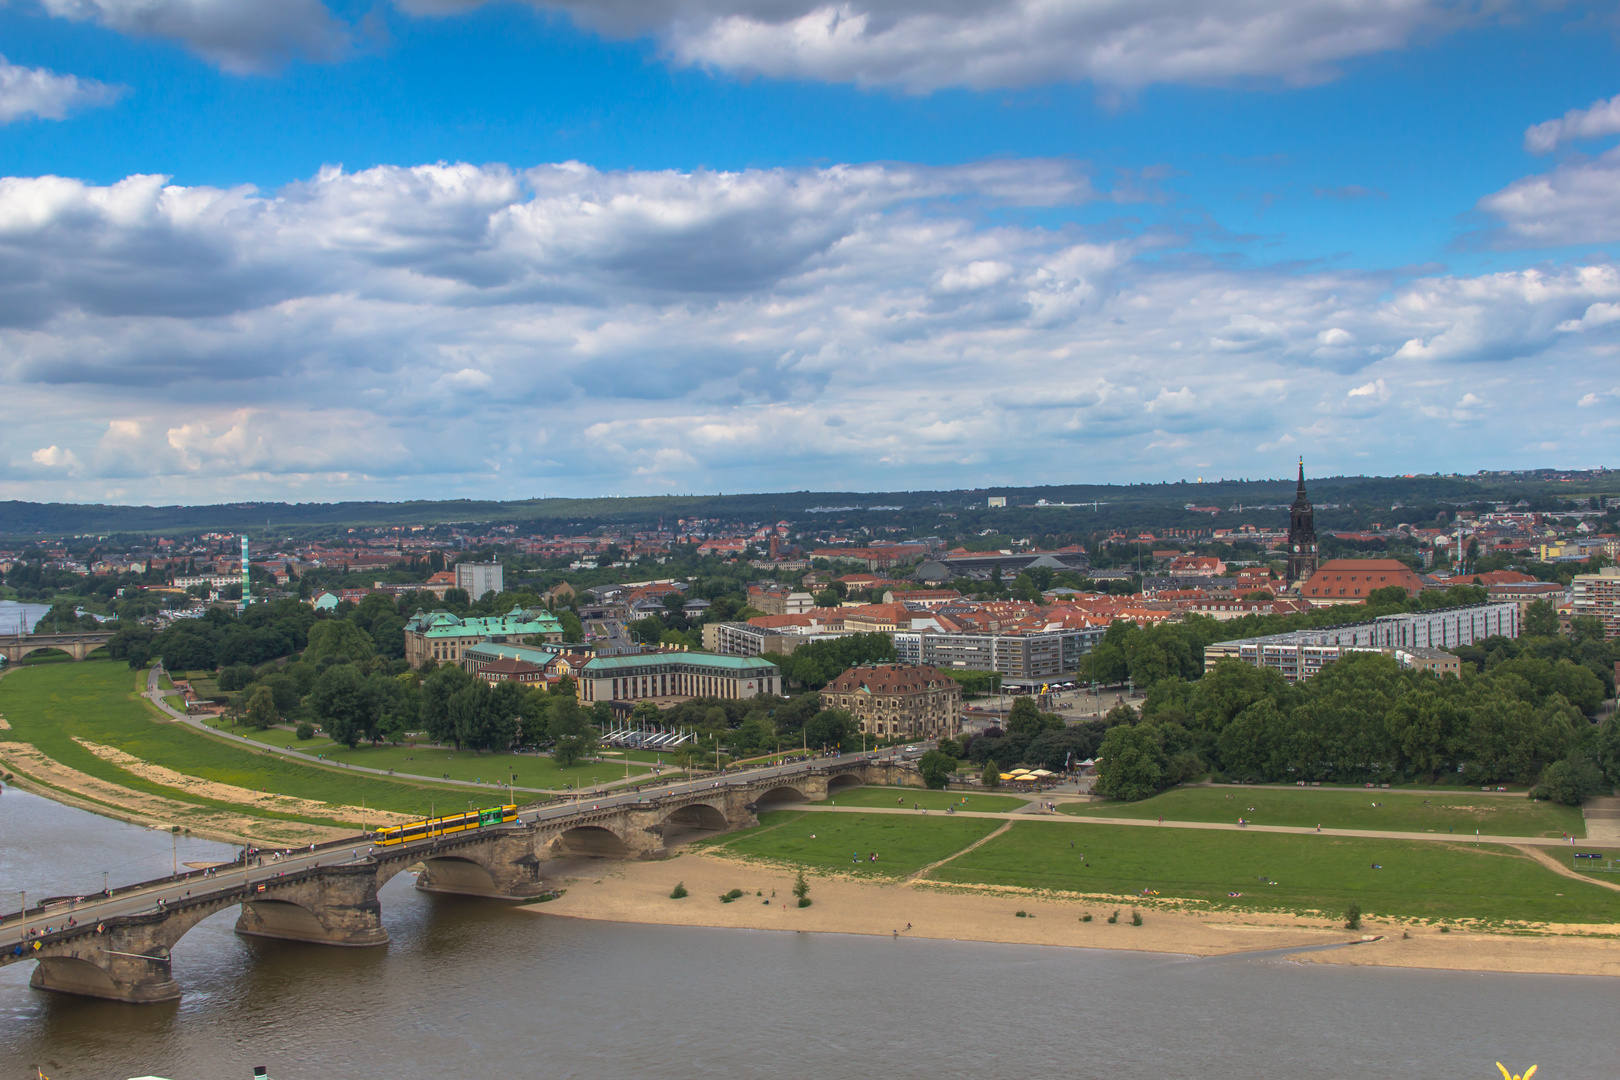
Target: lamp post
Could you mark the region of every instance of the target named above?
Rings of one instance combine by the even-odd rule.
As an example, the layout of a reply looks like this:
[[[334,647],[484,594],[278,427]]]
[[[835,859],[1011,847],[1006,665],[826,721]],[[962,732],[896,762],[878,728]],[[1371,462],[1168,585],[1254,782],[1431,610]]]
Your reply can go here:
[[[22,920],[21,931],[21,941],[26,942],[27,934],[27,924],[28,920],[25,890],[19,890],[21,901]]]

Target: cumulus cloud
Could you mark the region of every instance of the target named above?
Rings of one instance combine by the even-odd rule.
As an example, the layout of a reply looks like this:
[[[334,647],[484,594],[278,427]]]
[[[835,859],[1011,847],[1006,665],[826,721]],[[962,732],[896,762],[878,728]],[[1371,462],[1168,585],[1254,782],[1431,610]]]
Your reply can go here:
[[[1596,101],[1586,109],[1570,109],[1563,117],[1534,125],[1526,130],[1524,138],[1525,150],[1536,155],[1550,153],[1562,143],[1577,139],[1593,138],[1620,133],[1620,94],[1610,99]]]
[[[123,88],[68,74],[59,74],[43,68],[31,68],[13,64],[0,54],[0,125],[26,117],[59,120],[78,109],[112,104],[123,92]]]
[[[901,164],[720,172],[606,172],[571,162],[526,169],[455,164],[326,171],[275,191],[183,186],[145,175],[105,185],[58,177],[0,178],[0,379],[9,407],[0,445],[0,497],[103,498],[116,487],[154,498],[289,497],[763,488],[815,484],[876,488],[1070,478],[1068,462],[1120,476],[1210,460],[1212,447],[1309,446],[1317,457],[1377,447],[1395,468],[1431,416],[1450,424],[1449,453],[1496,450],[1484,418],[1509,399],[1526,437],[1557,437],[1570,401],[1611,387],[1586,374],[1608,335],[1576,332],[1620,305],[1620,270],[1598,264],[1405,279],[1389,274],[1259,267],[1175,258],[1164,237],[1012,224],[999,207],[1101,199],[1074,163],[1032,161],[941,169]],[[1535,369],[1508,362],[1548,354]]]
[[[586,0],[530,0],[538,8],[565,11],[579,24],[615,36],[655,35],[675,62],[743,74],[895,87],[917,94],[952,86],[984,89],[1087,80],[1108,88],[1129,90],[1156,83],[1205,83],[1256,77],[1307,83],[1332,77],[1341,61],[1402,47],[1417,34],[1458,24],[1460,6],[1444,0],[1224,0],[953,0],[944,4],[909,0],[652,0],[632,3]],[[448,14],[478,6],[483,0],[395,0],[399,7],[418,14]]]
[[[295,57],[326,61],[341,56],[348,48],[350,33],[319,0],[39,0],[50,15],[77,21],[89,21],[131,36],[161,38],[176,41],[221,68],[234,73],[261,73],[276,69]]]
[[[1523,178],[1480,200],[1477,208],[1500,221],[1500,226],[1486,235],[1487,240],[1501,247],[1535,247],[1610,242],[1620,238],[1620,146],[1595,159],[1563,163],[1548,173]]]

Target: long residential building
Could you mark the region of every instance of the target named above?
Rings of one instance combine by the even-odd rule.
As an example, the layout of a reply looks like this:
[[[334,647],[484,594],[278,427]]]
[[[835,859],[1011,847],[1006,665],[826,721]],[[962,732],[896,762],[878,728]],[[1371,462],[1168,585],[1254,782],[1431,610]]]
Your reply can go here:
[[[1386,651],[1398,658],[1401,651],[1450,649],[1495,636],[1516,638],[1520,631],[1520,607],[1514,602],[1501,602],[1384,616],[1374,620],[1337,627],[1294,631],[1275,635],[1217,643],[1204,647],[1206,672],[1222,659],[1233,658],[1258,667],[1274,667],[1290,682],[1305,680],[1351,651]]]
[[[1074,673],[1082,657],[1093,650],[1106,631],[1105,625],[1080,628],[1064,628],[1018,633],[938,633],[922,631],[898,631],[893,634],[898,659],[903,663],[927,665],[944,670],[996,671],[1011,679],[1046,679]]]
[[[782,680],[778,667],[760,659],[680,651],[592,658],[580,670],[577,686],[578,699],[584,703],[650,700],[667,705],[697,697],[740,699],[782,692]]]

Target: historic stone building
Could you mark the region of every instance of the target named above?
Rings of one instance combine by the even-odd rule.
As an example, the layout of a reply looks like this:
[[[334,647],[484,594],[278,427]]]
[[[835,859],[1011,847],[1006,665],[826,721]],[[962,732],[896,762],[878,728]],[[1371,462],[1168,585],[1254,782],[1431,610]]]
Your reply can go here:
[[[1303,582],[1314,574],[1318,565],[1318,549],[1316,532],[1314,528],[1314,511],[1307,494],[1303,474],[1303,458],[1300,459],[1296,496],[1290,508],[1287,548],[1288,564],[1287,575],[1289,582]]]
[[[954,678],[929,665],[884,664],[852,668],[839,675],[820,692],[823,706],[848,710],[858,721],[863,732],[882,738],[937,738],[957,735],[961,728],[962,687]]]

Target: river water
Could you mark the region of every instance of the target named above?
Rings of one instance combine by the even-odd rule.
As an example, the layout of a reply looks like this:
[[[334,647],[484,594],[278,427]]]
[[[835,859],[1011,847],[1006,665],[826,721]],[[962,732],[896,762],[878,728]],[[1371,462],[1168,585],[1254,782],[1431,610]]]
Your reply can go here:
[[[498,902],[420,894],[399,874],[381,892],[389,946],[352,950],[236,937],[233,910],[199,925],[174,949],[174,970],[186,993],[177,1005],[130,1006],[50,995],[28,989],[29,964],[0,969],[0,1080],[34,1079],[36,1066],[54,1080],[120,1080],[150,1074],[181,1080],[246,1080],[261,1063],[275,1080],[494,1078],[745,1080],[776,1076],[840,1080],[1033,1077],[1194,1078],[1446,1078],[1492,1080],[1498,1058],[1518,1071],[1539,1062],[1538,1080],[1612,1080],[1620,981],[1596,978],[1473,974],[1310,965],[1275,956],[1211,958],[931,941],[595,923],[528,913]],[[0,795],[0,890],[58,893],[99,888],[103,869],[121,878],[165,872],[173,862],[230,856],[228,846],[184,840],[176,856],[169,835],[110,821],[11,789]]]
[[[30,632],[38,621],[51,610],[49,604],[28,603],[9,600],[0,600],[0,634],[13,634]]]

